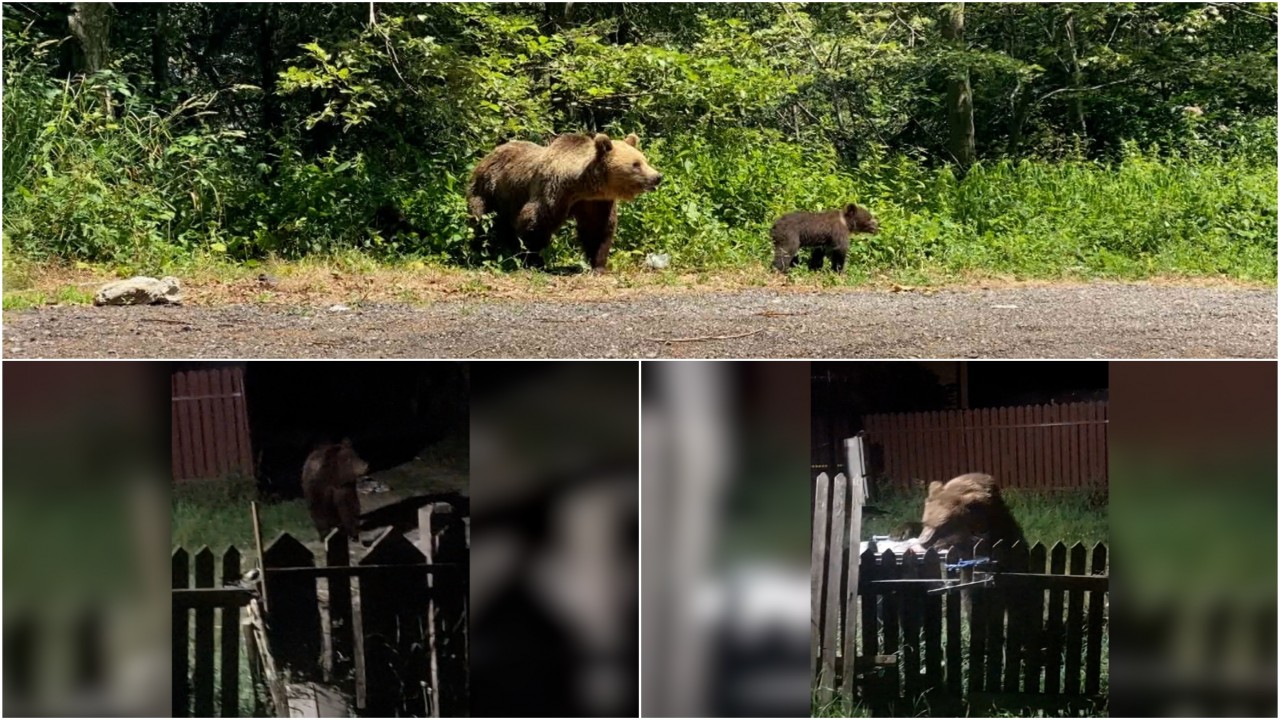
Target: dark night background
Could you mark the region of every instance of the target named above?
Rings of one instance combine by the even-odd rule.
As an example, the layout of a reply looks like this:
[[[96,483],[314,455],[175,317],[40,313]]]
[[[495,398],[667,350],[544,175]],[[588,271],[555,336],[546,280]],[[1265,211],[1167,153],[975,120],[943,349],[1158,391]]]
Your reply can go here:
[[[467,364],[449,362],[278,362],[244,362],[246,404],[257,476],[261,490],[287,498],[300,494],[300,471],[307,454],[315,444],[350,438],[360,456],[369,463],[371,473],[407,462],[430,446],[447,441],[459,446],[464,458],[468,450],[470,386]],[[171,371],[207,369],[217,363],[174,363]]]

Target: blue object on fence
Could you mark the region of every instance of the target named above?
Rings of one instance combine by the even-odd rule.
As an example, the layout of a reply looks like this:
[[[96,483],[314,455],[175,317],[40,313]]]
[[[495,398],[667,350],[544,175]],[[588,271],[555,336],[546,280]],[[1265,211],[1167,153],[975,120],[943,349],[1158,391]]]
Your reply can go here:
[[[961,560],[954,564],[947,564],[945,567],[949,570],[955,570],[987,564],[995,564],[990,558],[984,557],[965,560]]]

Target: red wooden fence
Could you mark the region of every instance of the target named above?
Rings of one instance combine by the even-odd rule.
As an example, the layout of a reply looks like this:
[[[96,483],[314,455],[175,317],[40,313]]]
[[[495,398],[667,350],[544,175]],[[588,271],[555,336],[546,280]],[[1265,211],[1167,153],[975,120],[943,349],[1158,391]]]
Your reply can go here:
[[[228,366],[173,373],[171,380],[172,409],[171,416],[172,469],[175,480],[214,478],[237,472],[247,476],[253,476],[253,465],[245,400],[243,367]]]
[[[966,472],[984,472],[995,476],[1002,486],[1045,490],[1052,489],[1106,487],[1108,480],[1107,451],[1107,402],[1080,403],[869,415],[863,419],[868,442],[881,450],[880,472],[893,483],[904,485],[916,481],[946,480]]]

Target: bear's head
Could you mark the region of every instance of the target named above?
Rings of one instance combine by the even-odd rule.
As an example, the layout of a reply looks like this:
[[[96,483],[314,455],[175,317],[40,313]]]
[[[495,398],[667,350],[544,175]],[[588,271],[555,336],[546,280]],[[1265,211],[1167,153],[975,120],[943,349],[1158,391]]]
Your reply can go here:
[[[865,208],[850,202],[844,209],[844,221],[850,233],[862,233],[875,234],[879,232],[878,220]]]
[[[662,180],[663,175],[650,166],[645,156],[638,148],[638,137],[632,133],[620,142],[611,140],[606,134],[597,134],[594,138],[597,161],[605,164],[603,195],[611,199],[630,200],[646,192],[656,189]]]
[[[1023,540],[1020,528],[1005,504],[994,479],[989,474],[971,473],[956,477],[946,483],[935,481],[930,483],[925,505],[919,542],[922,546],[943,549],[954,546],[963,547],[978,539],[985,539],[991,542],[1002,540],[1013,542]]]
[[[349,438],[344,438],[338,447],[334,457],[335,467],[339,469],[344,480],[353,480],[367,474],[369,469],[367,462],[358,456]]]

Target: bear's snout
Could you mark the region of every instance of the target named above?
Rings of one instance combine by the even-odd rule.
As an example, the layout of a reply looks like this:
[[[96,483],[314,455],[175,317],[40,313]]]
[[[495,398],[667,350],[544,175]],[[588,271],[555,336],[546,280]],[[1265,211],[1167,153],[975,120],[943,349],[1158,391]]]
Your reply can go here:
[[[658,187],[661,183],[663,179],[663,175],[660,173],[656,173],[650,185],[654,188]]]

